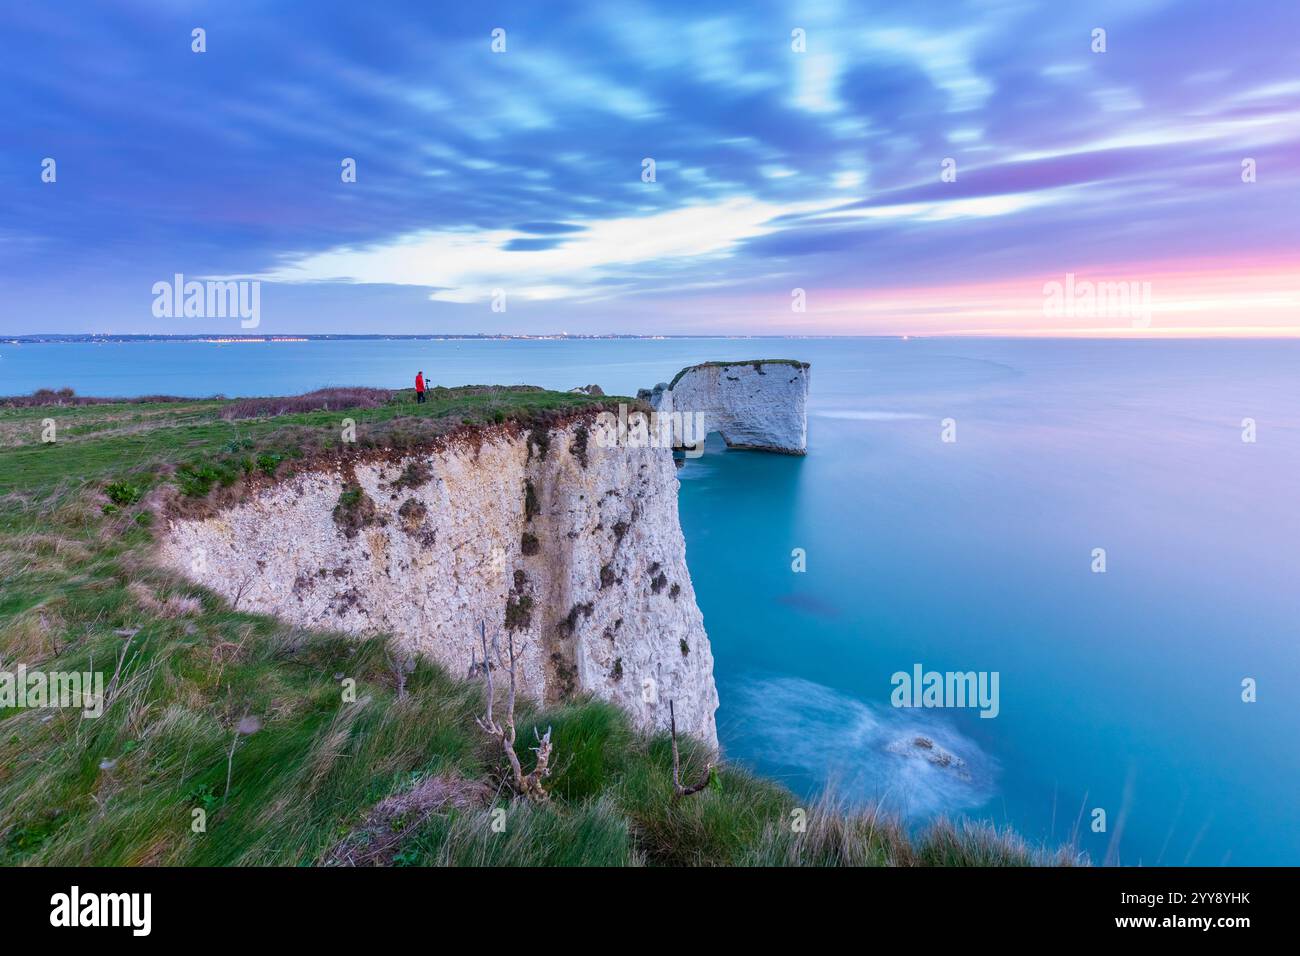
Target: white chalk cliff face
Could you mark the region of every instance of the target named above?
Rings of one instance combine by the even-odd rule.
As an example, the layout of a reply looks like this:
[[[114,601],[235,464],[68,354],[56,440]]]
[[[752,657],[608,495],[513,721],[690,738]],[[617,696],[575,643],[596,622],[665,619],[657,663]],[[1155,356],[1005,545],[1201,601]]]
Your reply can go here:
[[[679,728],[716,745],[715,711],[718,704],[711,651],[688,571],[677,503],[678,481],[668,448],[601,447],[590,436],[591,421],[580,418],[551,430],[543,440],[502,427],[484,429],[476,441],[452,440],[427,453],[368,457],[287,479],[210,518],[171,520],[161,550],[164,561],[247,610],[267,613],[305,627],[363,633],[391,632],[401,644],[440,663],[455,675],[465,675],[478,645],[479,623],[516,639],[521,693],[551,704],[583,691],[623,706],[643,728],[667,729],[672,699]],[[340,495],[348,485],[359,486],[365,498],[354,494],[341,506]]]
[[[729,447],[804,455],[807,449],[806,405],[809,380],[809,364],[788,360],[726,364],[707,363],[683,369],[669,386],[658,386],[651,392],[642,393],[660,413],[702,414],[706,432],[719,432]]]

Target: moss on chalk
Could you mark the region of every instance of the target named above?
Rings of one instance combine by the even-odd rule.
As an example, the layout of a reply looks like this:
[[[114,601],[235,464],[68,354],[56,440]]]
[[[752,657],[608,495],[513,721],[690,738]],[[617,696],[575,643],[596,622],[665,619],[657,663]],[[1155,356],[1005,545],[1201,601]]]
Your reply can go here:
[[[345,486],[332,513],[333,520],[343,534],[349,538],[355,537],[362,529],[379,523],[380,521],[374,501],[359,485],[353,483]]]
[[[530,521],[540,513],[540,504],[535,487],[531,479],[525,480],[524,495],[524,512],[526,521]]]

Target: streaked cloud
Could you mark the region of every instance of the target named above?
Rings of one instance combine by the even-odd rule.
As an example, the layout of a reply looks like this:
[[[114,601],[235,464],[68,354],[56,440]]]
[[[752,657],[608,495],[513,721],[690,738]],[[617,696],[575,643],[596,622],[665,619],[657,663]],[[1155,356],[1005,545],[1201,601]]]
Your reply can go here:
[[[582,298],[597,295],[606,299],[619,286],[636,292],[648,283],[663,283],[665,274],[680,269],[687,259],[696,265],[733,255],[743,241],[776,231],[772,221],[780,216],[809,211],[807,206],[781,206],[752,199],[735,198],[713,203],[701,203],[645,215],[582,222],[582,231],[539,243],[516,230],[422,231],[362,249],[340,248],[299,258],[256,277],[271,282],[347,282],[421,286],[433,289],[431,300],[462,303],[489,302],[494,289],[502,288],[525,299]],[[528,249],[530,256],[513,254]]]

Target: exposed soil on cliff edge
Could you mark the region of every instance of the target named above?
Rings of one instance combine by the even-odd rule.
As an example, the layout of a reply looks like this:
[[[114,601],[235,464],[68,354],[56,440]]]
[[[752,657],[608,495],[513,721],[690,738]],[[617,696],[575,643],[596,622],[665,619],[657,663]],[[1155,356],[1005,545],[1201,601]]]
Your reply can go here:
[[[576,423],[590,425],[603,412],[617,412],[619,402],[648,413],[650,407],[634,399],[609,400],[587,400],[578,408],[532,409],[512,415],[501,413],[502,421],[465,422],[448,417],[393,419],[393,442],[384,442],[385,434],[371,435],[366,442],[315,444],[299,428],[288,428],[282,436],[293,450],[270,463],[272,467],[259,467],[268,454],[257,455],[252,468],[237,461],[223,461],[209,468],[237,469],[232,481],[211,480],[206,489],[185,486],[185,482],[162,485],[150,502],[163,519],[201,520],[232,507],[263,490],[286,483],[308,473],[335,472],[345,486],[355,482],[355,467],[365,464],[396,465],[410,457],[469,451],[476,457],[483,443],[527,438],[535,445],[537,437]],[[178,466],[175,472],[196,471],[192,463]],[[390,484],[396,491],[407,485],[401,477]]]

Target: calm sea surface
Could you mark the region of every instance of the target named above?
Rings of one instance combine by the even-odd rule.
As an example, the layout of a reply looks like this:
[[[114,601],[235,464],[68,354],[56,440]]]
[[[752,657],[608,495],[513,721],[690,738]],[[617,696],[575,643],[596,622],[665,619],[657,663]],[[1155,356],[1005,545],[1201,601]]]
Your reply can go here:
[[[0,346],[0,395],[66,385],[95,395],[293,393],[328,384],[407,385],[419,368],[436,384],[526,383],[564,389],[593,382],[616,394],[667,380],[683,365],[709,359],[798,358],[813,363],[807,459],[724,451],[718,442],[679,473],[689,564],[717,661],[720,735],[729,754],[809,795],[830,784],[843,799],[884,804],[918,822],[940,813],[1008,822],[1033,840],[1068,840],[1074,832],[1095,861],[1155,864],[1276,864],[1300,861],[1300,343],[856,339],[509,342],[494,341]],[[973,710],[898,710],[890,707],[890,675],[919,663],[927,669],[999,672],[1000,714],[984,720]],[[927,736],[965,762],[960,772],[889,750],[891,742]],[[1242,703],[1242,679],[1257,681],[1258,702]],[[941,442],[941,420],[955,419],[957,442]],[[1091,832],[1092,809],[1106,810],[1107,832]],[[1094,548],[1106,549],[1107,573],[1091,572]],[[1257,442],[1241,441],[1245,418],[1256,421]],[[806,552],[806,572],[791,571],[795,548]]]

